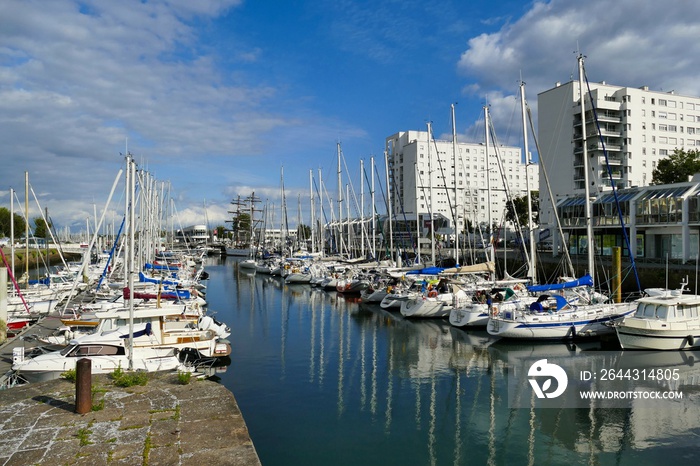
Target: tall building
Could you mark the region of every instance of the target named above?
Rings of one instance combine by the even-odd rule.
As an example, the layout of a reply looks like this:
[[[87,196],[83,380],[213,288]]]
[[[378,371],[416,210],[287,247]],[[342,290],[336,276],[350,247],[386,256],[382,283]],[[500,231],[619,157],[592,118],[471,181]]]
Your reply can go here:
[[[532,191],[538,190],[539,174],[537,165],[530,165],[529,173],[522,159],[522,151],[519,147],[489,145],[489,155],[485,143],[455,143],[450,140],[433,140],[429,142],[428,131],[406,131],[397,133],[385,139],[390,171],[389,182],[392,215],[399,222],[404,218],[407,225],[417,225],[423,236],[428,231],[431,213],[435,223],[436,232],[453,235],[455,220],[460,233],[464,232],[466,224],[486,226],[491,218],[491,223],[501,226],[504,222],[508,191],[513,198],[526,196],[528,187]]]
[[[589,191],[592,198],[599,198],[615,186],[620,189],[649,185],[658,161],[670,155],[676,148],[691,150],[700,148],[700,98],[677,95],[674,91],[665,92],[651,91],[646,87],[634,88],[609,85],[604,82],[588,84],[592,93],[585,92],[585,120],[581,114],[579,83],[577,79],[538,94],[538,137],[541,169],[540,176],[540,222],[543,227],[555,225],[554,208],[558,206],[562,218],[562,207],[575,208],[573,198],[579,195],[579,201],[583,203],[584,186],[583,131],[585,121],[590,186]],[[548,176],[554,203],[545,188],[545,171]],[[593,107],[597,115],[596,123]]]

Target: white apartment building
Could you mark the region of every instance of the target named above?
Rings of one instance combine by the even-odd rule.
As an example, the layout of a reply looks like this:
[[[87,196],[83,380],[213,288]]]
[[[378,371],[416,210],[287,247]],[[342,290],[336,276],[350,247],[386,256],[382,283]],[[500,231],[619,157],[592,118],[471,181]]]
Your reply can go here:
[[[389,182],[392,216],[398,221],[404,220],[420,226],[421,235],[425,236],[429,230],[431,212],[435,223],[436,232],[448,235],[453,235],[455,219],[459,233],[463,233],[467,222],[486,226],[490,222],[500,226],[504,224],[508,189],[512,198],[526,196],[528,188],[535,192],[539,187],[539,168],[535,163],[527,170],[522,158],[522,150],[517,147],[489,145],[489,154],[486,154],[486,145],[482,143],[454,143],[450,140],[428,140],[428,131],[402,131],[386,138],[386,147],[390,171]]]
[[[676,148],[691,150],[700,149],[700,98],[678,95],[673,92],[650,91],[647,87],[637,88],[614,86],[601,82],[589,84],[592,96],[585,94],[585,123],[591,197],[600,199],[603,193],[611,191],[613,183],[618,189],[648,186],[658,161],[673,153]],[[555,219],[553,215],[555,206],[573,205],[575,196],[583,204],[584,185],[583,130],[578,79],[545,91],[538,95],[538,140],[541,152],[539,160],[543,168],[540,174],[540,221],[543,228],[548,227],[554,231]],[[545,188],[544,171],[548,174],[554,203]],[[611,177],[608,173],[603,147],[607,151]],[[597,114],[597,125],[594,117],[593,106]],[[598,133],[599,124],[602,142]]]

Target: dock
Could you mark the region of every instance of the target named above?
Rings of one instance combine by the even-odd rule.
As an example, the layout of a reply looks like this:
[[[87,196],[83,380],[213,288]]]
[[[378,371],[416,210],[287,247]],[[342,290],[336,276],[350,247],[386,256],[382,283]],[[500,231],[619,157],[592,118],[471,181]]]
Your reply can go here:
[[[192,379],[188,384],[182,384],[175,373],[150,373],[146,386],[116,387],[109,375],[92,375],[92,411],[82,415],[75,412],[76,387],[74,383],[61,379],[33,384],[24,384],[0,391],[0,429],[3,433],[0,465],[26,466],[35,464],[98,465],[137,464],[155,466],[197,464],[201,466],[212,465],[260,466],[260,461],[235,398],[227,388],[213,381]],[[35,345],[33,335],[52,329],[58,320],[49,317],[28,328],[0,347],[0,370],[3,375],[11,366],[13,347],[24,346],[26,351]]]

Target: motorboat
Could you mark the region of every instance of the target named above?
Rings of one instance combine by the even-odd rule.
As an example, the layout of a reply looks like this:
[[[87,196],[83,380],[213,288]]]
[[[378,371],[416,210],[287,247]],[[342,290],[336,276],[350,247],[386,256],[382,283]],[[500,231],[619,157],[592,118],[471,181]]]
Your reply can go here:
[[[700,348],[700,295],[682,294],[682,290],[674,290],[663,294],[657,294],[641,298],[636,301],[636,308],[634,312],[614,327],[622,349],[669,350],[688,350]]]
[[[13,354],[12,370],[29,382],[48,380],[58,378],[61,373],[75,368],[76,361],[84,356],[92,360],[92,373],[109,373],[120,367],[124,369],[131,367],[136,370],[157,371],[176,369],[180,363],[176,355],[181,351],[195,351],[205,357],[228,357],[231,352],[230,343],[225,339],[230,333],[230,329],[210,316],[203,316],[194,322],[189,319],[180,319],[168,309],[143,309],[133,316],[133,327],[129,323],[129,310],[97,312],[100,322],[95,332],[73,338],[63,350],[45,353],[31,358]],[[133,354],[129,360],[129,340],[131,335],[133,339]]]

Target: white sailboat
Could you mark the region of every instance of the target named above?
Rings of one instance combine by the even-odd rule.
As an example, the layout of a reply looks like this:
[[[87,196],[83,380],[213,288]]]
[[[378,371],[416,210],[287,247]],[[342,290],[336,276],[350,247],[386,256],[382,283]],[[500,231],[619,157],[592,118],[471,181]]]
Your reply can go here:
[[[583,337],[594,337],[612,332],[611,324],[620,321],[633,312],[635,307],[633,303],[614,303],[607,299],[601,300],[593,291],[593,278],[588,276],[589,282],[585,288],[590,293],[588,301],[583,301],[581,305],[567,301],[562,295],[554,309],[546,309],[537,301],[525,309],[497,311],[491,315],[487,327],[488,334],[505,338],[536,339],[571,339]],[[588,176],[588,162],[585,125],[585,100],[583,90],[583,56],[579,55],[579,74],[581,115],[584,128],[582,133],[585,186],[585,199],[590,199]],[[591,274],[594,269],[594,247],[591,208],[590,202],[586,202],[586,211],[588,247],[588,267]],[[551,293],[564,293],[564,290],[578,287],[578,281],[568,283],[527,287],[530,292]]]

